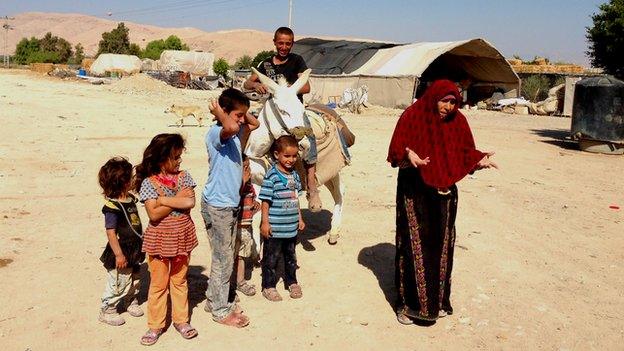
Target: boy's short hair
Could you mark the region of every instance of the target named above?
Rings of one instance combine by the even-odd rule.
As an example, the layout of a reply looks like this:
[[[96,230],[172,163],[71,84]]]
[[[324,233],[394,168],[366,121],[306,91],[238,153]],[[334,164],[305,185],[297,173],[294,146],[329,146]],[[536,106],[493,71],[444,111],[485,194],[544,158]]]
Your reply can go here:
[[[275,31],[274,35],[274,39],[272,40],[276,40],[278,35],[282,34],[283,35],[289,35],[293,37],[294,40],[294,32],[288,27],[280,27]]]
[[[274,152],[281,152],[287,147],[293,147],[298,148],[298,143],[297,141],[293,136],[289,135],[283,135],[276,139],[273,145],[273,148]]]
[[[133,167],[126,158],[120,157],[113,157],[106,162],[100,169],[98,175],[99,185],[102,187],[104,196],[111,198],[117,198],[130,189],[133,179]]]
[[[218,102],[224,112],[229,113],[235,109],[240,106],[250,107],[250,101],[248,97],[243,93],[239,90],[233,88],[229,88],[224,90],[218,98]]]

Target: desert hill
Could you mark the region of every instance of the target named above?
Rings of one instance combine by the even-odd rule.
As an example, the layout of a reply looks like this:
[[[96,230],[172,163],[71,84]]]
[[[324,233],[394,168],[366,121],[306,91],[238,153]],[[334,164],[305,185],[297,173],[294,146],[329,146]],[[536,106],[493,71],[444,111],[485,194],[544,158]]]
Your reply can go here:
[[[246,29],[238,29],[225,31],[207,32],[194,28],[166,28],[123,21],[130,30],[130,40],[143,48],[152,40],[163,39],[173,34],[178,36],[194,50],[200,50],[214,53],[216,58],[223,57],[232,63],[239,57],[246,54],[253,57],[259,51],[273,49],[272,40],[272,33]],[[117,25],[117,21],[79,14],[29,12],[16,15],[11,24],[15,29],[9,32],[8,51],[12,54],[17,43],[24,37],[35,37],[40,38],[48,32],[64,38],[74,45],[78,43],[82,44],[87,55],[95,54],[103,32],[112,31]],[[4,45],[0,45],[0,54],[4,54]]]

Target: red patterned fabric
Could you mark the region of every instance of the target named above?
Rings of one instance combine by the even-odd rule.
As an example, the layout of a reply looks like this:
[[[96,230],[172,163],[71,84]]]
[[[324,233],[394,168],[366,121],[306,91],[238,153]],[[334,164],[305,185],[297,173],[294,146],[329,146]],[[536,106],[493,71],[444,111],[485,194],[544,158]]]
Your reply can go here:
[[[198,242],[195,225],[190,215],[190,209],[177,216],[170,214],[160,221],[155,223],[150,221],[144,233],[142,251],[151,256],[174,257],[181,255],[189,255],[192,250],[198,246]],[[165,184],[158,182],[162,179],[156,176],[152,176],[148,178],[160,196],[167,196],[162,188]],[[178,173],[173,182],[180,185],[176,190],[176,193],[181,190],[180,179],[185,172]]]
[[[430,186],[440,188],[447,188],[459,181],[474,169],[476,164],[486,155],[475,148],[474,140],[465,116],[458,109],[459,104],[462,100],[456,85],[452,82],[447,80],[438,80],[433,83],[419,100],[404,111],[395,128],[390,145],[387,160],[396,168],[406,157],[406,147],[411,148],[422,160],[429,156],[430,160],[428,165],[418,167],[425,183]],[[439,115],[437,108],[437,102],[447,95],[455,96],[457,103],[454,110],[443,119]]]
[[[241,193],[241,200],[239,216],[239,226],[248,226],[252,225],[252,222],[254,213],[253,209],[254,205],[254,201],[256,196],[255,190],[252,185],[251,181],[244,184]]]

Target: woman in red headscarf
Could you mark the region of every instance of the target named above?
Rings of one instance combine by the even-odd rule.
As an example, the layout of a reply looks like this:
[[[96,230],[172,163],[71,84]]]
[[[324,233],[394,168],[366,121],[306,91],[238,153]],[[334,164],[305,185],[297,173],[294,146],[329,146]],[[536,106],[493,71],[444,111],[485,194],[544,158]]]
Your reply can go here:
[[[450,301],[451,275],[455,236],[455,221],[457,210],[458,193],[455,183],[473,171],[484,168],[497,167],[490,159],[493,153],[479,151],[475,147],[473,137],[465,117],[458,109],[461,99],[458,89],[452,81],[438,80],[433,83],[419,100],[404,111],[397,124],[391,140],[387,161],[394,167],[399,167],[396,204],[396,283],[398,298],[396,309],[398,321],[404,324],[413,324],[415,320],[434,321],[439,317],[453,312]]]

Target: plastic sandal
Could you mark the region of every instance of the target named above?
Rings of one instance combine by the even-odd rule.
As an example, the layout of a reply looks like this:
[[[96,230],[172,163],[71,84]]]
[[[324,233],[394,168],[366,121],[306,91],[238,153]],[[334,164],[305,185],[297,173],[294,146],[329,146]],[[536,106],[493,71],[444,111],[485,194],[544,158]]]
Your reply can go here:
[[[404,314],[400,312],[398,313],[397,314],[397,321],[402,324],[405,325],[413,325],[414,323],[414,321]]]
[[[174,324],[174,328],[177,330],[184,339],[191,339],[197,336],[198,334],[197,330],[188,323],[183,323],[178,325]]]
[[[220,320],[216,320],[218,323],[239,328],[243,328],[249,325],[249,318],[246,316],[240,313],[236,312],[231,312],[228,316]]]
[[[262,291],[262,295],[268,300],[274,302],[282,301],[282,298],[278,292],[275,288],[267,288]]]
[[[247,296],[253,296],[256,294],[256,290],[254,285],[250,284],[246,281],[245,280],[240,283],[237,284],[237,288],[236,289],[242,293]]]
[[[290,295],[291,298],[293,299],[297,299],[303,297],[302,290],[299,284],[295,283],[293,284],[291,284],[288,288]]]
[[[159,337],[161,334],[161,330],[154,330],[150,329],[142,336],[140,341],[142,345],[149,346],[153,345],[157,342]]]

